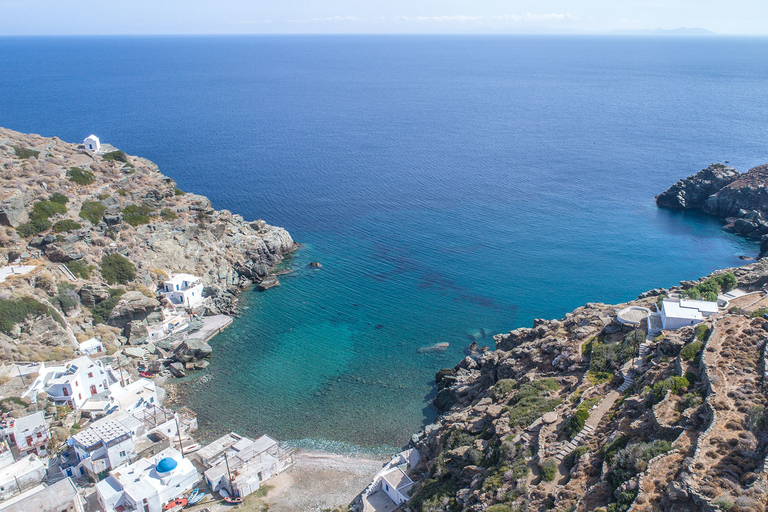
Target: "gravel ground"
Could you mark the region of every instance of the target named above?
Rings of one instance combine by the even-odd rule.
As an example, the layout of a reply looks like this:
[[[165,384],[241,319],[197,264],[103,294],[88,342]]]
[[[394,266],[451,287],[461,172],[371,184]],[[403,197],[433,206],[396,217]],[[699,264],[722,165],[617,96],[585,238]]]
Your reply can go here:
[[[297,451],[294,455],[295,464],[285,472],[271,479],[267,483],[273,487],[264,499],[269,505],[269,512],[292,512],[317,511],[323,508],[348,505],[369,484],[373,477],[387,461],[386,459],[363,458],[320,452]]]

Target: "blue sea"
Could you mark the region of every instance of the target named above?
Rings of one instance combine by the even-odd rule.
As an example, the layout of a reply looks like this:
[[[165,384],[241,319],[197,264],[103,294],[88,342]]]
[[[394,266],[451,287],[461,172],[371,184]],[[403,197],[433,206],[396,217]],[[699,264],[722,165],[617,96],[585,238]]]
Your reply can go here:
[[[306,447],[385,452],[403,444],[433,418],[434,373],[459,361],[472,341],[493,347],[492,335],[530,324],[534,318],[556,318],[589,301],[623,302],[650,288],[672,285],[739,262],[738,255],[756,256],[757,245],[723,232],[719,222],[703,215],[657,210],[653,198],[677,180],[713,163],[727,161],[742,171],[768,161],[768,39],[742,38],[427,36],[273,36],[253,37],[0,38],[0,126],[78,142],[91,133],[129,153],[149,157],[184,190],[207,195],[216,207],[286,227],[303,247],[286,260],[281,288],[243,294],[243,315],[214,341],[210,368],[189,380],[184,392],[208,438],[230,429],[249,435],[265,433]],[[447,351],[422,353],[418,349],[448,342]],[[310,261],[320,261],[323,269],[309,269]]]

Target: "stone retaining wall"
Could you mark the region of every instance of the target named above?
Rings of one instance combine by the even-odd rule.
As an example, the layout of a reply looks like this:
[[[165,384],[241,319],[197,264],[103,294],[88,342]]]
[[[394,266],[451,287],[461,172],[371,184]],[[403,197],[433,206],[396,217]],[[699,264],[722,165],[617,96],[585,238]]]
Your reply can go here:
[[[685,429],[681,426],[675,426],[662,423],[658,416],[657,411],[663,403],[670,399],[671,390],[668,390],[663,400],[653,406],[651,410],[651,421],[655,430],[657,430],[662,437],[669,439],[676,439]]]

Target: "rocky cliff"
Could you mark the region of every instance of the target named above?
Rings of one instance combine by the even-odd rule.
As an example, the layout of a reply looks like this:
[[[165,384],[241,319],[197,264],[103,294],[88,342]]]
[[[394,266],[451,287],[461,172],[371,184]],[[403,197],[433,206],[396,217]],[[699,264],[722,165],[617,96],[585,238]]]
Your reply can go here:
[[[719,164],[713,164],[698,173],[679,181],[655,199],[660,207],[683,209],[698,209],[726,220],[726,229],[747,237],[761,240],[760,258],[768,254],[768,179],[768,165],[757,166],[742,174],[732,168]]]
[[[236,310],[238,289],[261,281],[296,245],[286,230],[266,224],[263,220],[248,221],[226,210],[215,210],[206,197],[181,191],[172,179],[160,173],[156,164],[107,146],[97,154],[58,139],[24,134],[0,128],[0,267],[14,262],[35,267],[28,275],[13,275],[0,284],[0,307],[9,319],[0,326],[0,356],[19,359],[58,358],[71,350],[75,339],[99,333],[114,342],[125,333],[125,325],[139,317],[145,318],[159,310],[155,289],[170,273],[187,272],[201,277],[210,300],[206,314],[231,313]],[[61,354],[46,349],[59,346]]]
[[[631,303],[615,305],[590,303],[557,320],[535,320],[532,328],[522,328],[496,336],[497,350],[472,346],[469,355],[454,368],[443,369],[435,375],[439,391],[435,404],[444,414],[412,439],[424,458],[412,474],[421,476],[408,505],[413,511],[493,511],[532,510],[627,511],[765,510],[768,487],[768,374],[764,373],[768,322],[761,315],[768,302],[760,288],[768,278],[768,260],[731,270],[742,289],[757,291],[736,301],[701,326],[646,335],[644,330],[616,319],[619,311],[631,305],[652,310],[662,295],[681,291],[683,287],[647,292]],[[726,270],[714,276],[719,283]]]

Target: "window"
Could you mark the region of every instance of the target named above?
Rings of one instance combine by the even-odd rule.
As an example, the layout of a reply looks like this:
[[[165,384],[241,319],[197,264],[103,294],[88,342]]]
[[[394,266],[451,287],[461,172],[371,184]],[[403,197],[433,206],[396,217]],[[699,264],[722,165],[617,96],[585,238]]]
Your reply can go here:
[[[78,394],[78,398],[81,399],[82,399],[82,394]]]
[[[40,439],[38,438],[42,438],[42,433],[40,432],[37,433],[37,438]]]
[[[127,454],[126,453],[125,451],[121,451],[119,455],[122,457],[123,457]]]
[[[65,388],[67,387],[63,388],[63,395],[65,396],[69,396],[69,393],[67,388]]]
[[[88,374],[88,378],[93,378],[93,372],[89,372]]]

